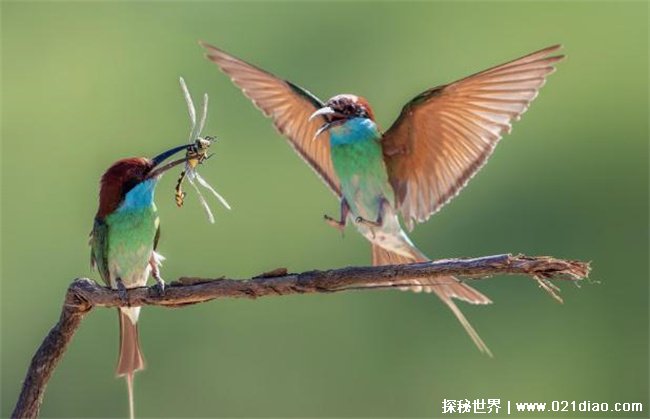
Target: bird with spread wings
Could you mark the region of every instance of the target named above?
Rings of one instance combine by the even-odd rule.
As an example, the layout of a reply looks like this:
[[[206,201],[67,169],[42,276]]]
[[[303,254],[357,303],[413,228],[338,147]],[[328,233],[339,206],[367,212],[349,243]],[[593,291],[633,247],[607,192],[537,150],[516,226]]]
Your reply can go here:
[[[327,222],[341,230],[352,219],[359,231],[372,243],[373,265],[406,263],[430,260],[412,244],[401,227],[398,213],[410,231],[418,223],[426,221],[457,194],[486,162],[503,135],[510,132],[512,123],[521,117],[564,55],[558,55],[559,45],[549,47],[448,84],[429,89],[416,96],[404,106],[398,118],[387,131],[382,133],[375,122],[373,112],[366,100],[356,95],[337,95],[324,102],[305,89],[243,61],[213,46],[203,43],[207,55],[273,123],[294,149],[340,199],[341,207],[340,220],[325,216]],[[474,304],[489,304],[491,299],[452,276],[412,280],[394,285],[414,291],[434,292],[451,309],[480,350],[490,354],[488,348],[454,302],[454,298]]]

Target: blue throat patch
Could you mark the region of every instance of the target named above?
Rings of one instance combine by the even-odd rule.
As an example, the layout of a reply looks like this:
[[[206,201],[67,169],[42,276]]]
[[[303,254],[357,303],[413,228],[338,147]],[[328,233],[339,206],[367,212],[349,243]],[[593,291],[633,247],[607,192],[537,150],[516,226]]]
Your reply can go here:
[[[117,210],[118,212],[123,211],[130,211],[142,209],[149,207],[153,205],[155,188],[157,184],[157,179],[148,179],[138,184],[127,193],[122,203]]]
[[[329,130],[331,145],[341,145],[370,140],[374,140],[381,137],[376,124],[371,119],[365,118],[353,118],[340,125],[334,127]]]

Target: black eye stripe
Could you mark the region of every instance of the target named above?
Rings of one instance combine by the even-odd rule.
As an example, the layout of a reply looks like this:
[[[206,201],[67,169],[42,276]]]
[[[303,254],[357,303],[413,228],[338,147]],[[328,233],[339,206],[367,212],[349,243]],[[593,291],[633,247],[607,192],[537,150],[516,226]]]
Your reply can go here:
[[[121,193],[123,199],[126,195],[126,194],[134,188],[145,179],[146,172],[141,169],[133,172],[129,173],[127,178],[122,182]]]
[[[139,183],[137,179],[131,178],[124,182],[122,188],[122,196],[124,196]]]

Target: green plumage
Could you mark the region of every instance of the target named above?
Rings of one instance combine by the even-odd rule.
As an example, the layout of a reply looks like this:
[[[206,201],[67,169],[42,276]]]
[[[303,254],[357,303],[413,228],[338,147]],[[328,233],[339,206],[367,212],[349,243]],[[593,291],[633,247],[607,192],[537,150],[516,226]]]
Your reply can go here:
[[[155,250],[158,233],[158,219],[156,206],[153,202],[153,193],[154,183],[146,182],[137,186],[127,194],[121,206],[103,219],[96,219],[91,237],[91,258],[107,286],[115,287],[115,279],[120,278],[125,286],[129,288],[146,285],[149,272],[149,263]]]
[[[110,276],[108,269],[108,233],[109,229],[107,224],[103,220],[95,219],[90,238],[91,254],[91,265],[96,268],[105,284],[111,287]]]
[[[394,201],[394,193],[390,185],[383,157],[379,134],[376,129],[360,120],[359,124],[349,126],[355,122],[349,121],[346,125],[333,128],[330,133],[332,139],[331,146],[331,156],[333,165],[341,184],[342,194],[346,199],[353,215],[374,221],[378,218],[381,200],[386,199],[391,205]]]
[[[141,286],[142,281],[146,282],[146,276],[143,278],[148,266],[149,261],[154,248],[154,241],[157,230],[157,214],[156,209],[154,205],[143,209],[121,212],[116,212],[106,217],[105,221],[96,221],[93,230],[92,249],[93,259],[102,278],[107,285],[112,286],[116,277],[121,278],[127,288],[134,286]]]

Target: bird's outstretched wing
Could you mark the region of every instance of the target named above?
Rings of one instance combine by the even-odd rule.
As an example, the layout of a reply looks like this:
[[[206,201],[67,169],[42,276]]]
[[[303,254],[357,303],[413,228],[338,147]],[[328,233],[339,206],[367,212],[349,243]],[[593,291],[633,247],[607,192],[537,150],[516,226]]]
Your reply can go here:
[[[409,228],[413,227],[414,222],[422,222],[426,220],[459,192],[476,172],[483,166],[504,133],[510,132],[512,122],[518,120],[545,82],[546,77],[555,70],[554,64],[562,59],[564,55],[552,55],[562,47],[557,45],[540,50],[505,64],[500,65],[449,84],[428,90],[419,95],[404,106],[400,115],[383,137],[382,143],[390,180],[393,186],[402,215]]]
[[[215,63],[267,117],[271,117],[275,126],[280,133],[287,137],[295,150],[312,168],[336,195],[340,196],[340,186],[331,162],[329,138],[328,133],[323,133],[318,140],[314,140],[315,133],[323,122],[322,117],[309,121],[310,115],[323,106],[322,101],[306,90],[290,82],[280,79],[269,73],[243,61],[211,45],[200,43],[206,50],[206,57]]]
[[[110,287],[110,275],[108,267],[108,226],[103,220],[96,218],[93,227],[90,237],[89,243],[91,247],[91,266],[98,271],[103,281]]]

